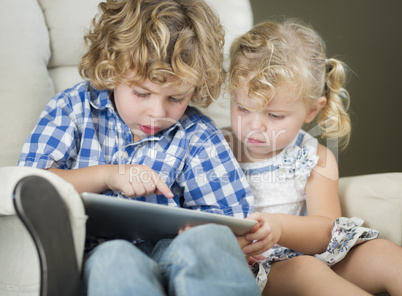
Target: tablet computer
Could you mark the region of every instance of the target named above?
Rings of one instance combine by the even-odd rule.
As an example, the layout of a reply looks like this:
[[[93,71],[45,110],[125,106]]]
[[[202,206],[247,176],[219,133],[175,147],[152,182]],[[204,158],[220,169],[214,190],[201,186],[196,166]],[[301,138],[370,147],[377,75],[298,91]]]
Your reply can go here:
[[[210,223],[222,224],[227,226],[237,235],[242,235],[249,231],[258,222],[254,220],[243,219],[182,208],[170,207],[169,206],[150,203],[107,196],[99,194],[85,192],[81,194],[88,219],[87,224],[87,234],[111,239],[115,238],[131,240],[140,239],[148,240],[154,242],[164,238],[174,238],[178,233],[179,229],[183,229],[187,226],[193,226]]]

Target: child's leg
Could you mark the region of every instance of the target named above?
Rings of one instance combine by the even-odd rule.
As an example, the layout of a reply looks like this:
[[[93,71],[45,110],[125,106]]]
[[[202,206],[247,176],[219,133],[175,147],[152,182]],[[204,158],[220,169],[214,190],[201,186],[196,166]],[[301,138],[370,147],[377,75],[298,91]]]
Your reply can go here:
[[[116,240],[103,243],[94,249],[90,254],[83,267],[83,278],[88,295],[104,296],[123,295],[166,295],[161,284],[162,280],[157,263],[146,255],[140,250],[129,242],[121,240]]]
[[[342,261],[335,265],[332,269],[339,275],[371,293],[376,293],[384,291],[388,291],[392,295],[402,295],[402,248],[390,241],[381,239],[376,239],[364,243],[353,248]]]
[[[324,295],[328,296],[351,295],[369,295],[368,293],[339,276],[326,265],[317,259],[311,256],[300,256],[288,260],[273,263],[268,276],[268,282],[263,292],[263,295],[289,295],[293,296],[302,295]]]
[[[245,296],[260,295],[259,289],[246,261],[244,253],[241,250],[235,237],[228,227],[210,224],[208,225],[197,226],[185,231],[175,238],[163,254],[158,262],[161,268],[165,273],[169,288],[169,295],[174,295],[179,296],[183,295],[194,296],[216,295],[223,296]]]

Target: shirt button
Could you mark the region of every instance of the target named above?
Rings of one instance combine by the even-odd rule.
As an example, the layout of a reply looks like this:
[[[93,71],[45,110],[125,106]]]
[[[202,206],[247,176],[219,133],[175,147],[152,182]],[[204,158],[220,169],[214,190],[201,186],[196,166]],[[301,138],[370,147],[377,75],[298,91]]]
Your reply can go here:
[[[123,159],[127,159],[128,157],[128,153],[125,151],[124,150],[122,157]]]

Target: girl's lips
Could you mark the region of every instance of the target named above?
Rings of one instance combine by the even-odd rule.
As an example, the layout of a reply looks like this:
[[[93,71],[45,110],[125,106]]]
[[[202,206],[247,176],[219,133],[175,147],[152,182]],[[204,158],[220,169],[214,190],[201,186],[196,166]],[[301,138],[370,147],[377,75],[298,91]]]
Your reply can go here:
[[[247,141],[248,143],[258,145],[264,144],[265,142],[251,138],[248,138]]]
[[[151,135],[157,133],[160,129],[160,127],[147,125],[139,125],[140,130],[146,134]]]

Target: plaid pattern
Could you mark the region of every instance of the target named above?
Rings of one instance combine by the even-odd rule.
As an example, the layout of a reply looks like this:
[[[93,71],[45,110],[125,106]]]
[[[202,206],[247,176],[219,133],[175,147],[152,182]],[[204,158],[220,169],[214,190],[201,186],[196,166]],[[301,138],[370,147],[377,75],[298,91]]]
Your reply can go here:
[[[25,143],[20,157],[19,166],[28,166],[46,169],[50,168],[73,169],[104,164],[146,164],[161,175],[176,197],[168,199],[161,195],[136,198],[139,200],[177,207],[182,206],[187,208],[244,218],[254,211],[252,194],[243,174],[222,134],[209,119],[193,107],[188,107],[184,115],[178,122],[168,129],[134,143],[130,129],[121,119],[115,110],[108,91],[100,91],[92,88],[88,82],[83,82],[58,94],[48,103],[37,124]],[[118,192],[104,192],[114,196],[120,196]]]

